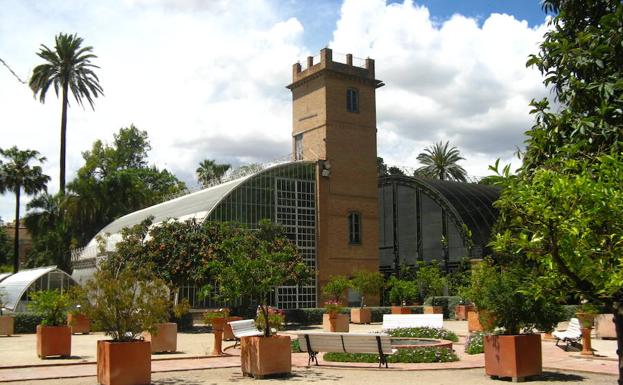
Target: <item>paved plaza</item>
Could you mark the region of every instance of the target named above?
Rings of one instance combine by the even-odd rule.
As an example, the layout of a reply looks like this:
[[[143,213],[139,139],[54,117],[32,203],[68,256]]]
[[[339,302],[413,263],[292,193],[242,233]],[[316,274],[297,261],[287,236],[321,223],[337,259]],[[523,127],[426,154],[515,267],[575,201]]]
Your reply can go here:
[[[320,367],[307,368],[307,355],[303,353],[293,354],[294,375],[287,381],[302,384],[337,383],[350,384],[400,383],[404,381],[440,384],[454,384],[460,375],[462,384],[499,383],[491,381],[484,373],[484,355],[468,355],[463,352],[463,337],[467,334],[466,323],[461,321],[444,321],[444,326],[461,336],[461,341],[454,346],[461,361],[449,363],[411,364],[391,364],[389,369],[378,369],[376,364],[320,362]],[[73,335],[72,340],[72,357],[68,359],[40,359],[36,356],[35,335],[29,334],[10,337],[0,337],[0,382],[22,384],[95,384],[95,351],[96,341],[105,338],[100,332],[87,335]],[[212,350],[213,337],[212,333],[178,333],[178,352],[173,354],[157,354],[152,356],[153,384],[221,384],[254,381],[241,377],[239,350],[232,348],[233,342],[224,342],[226,357],[209,357]],[[588,359],[580,356],[578,352],[566,352],[549,341],[543,341],[543,357],[544,375],[530,383],[601,384],[615,384],[618,371],[616,359],[616,340],[593,340],[593,346],[597,357]],[[380,324],[351,325],[351,332],[372,332],[380,330]],[[320,326],[316,325],[304,330],[320,330]],[[285,333],[296,334],[296,329]],[[266,382],[283,381],[283,378]]]

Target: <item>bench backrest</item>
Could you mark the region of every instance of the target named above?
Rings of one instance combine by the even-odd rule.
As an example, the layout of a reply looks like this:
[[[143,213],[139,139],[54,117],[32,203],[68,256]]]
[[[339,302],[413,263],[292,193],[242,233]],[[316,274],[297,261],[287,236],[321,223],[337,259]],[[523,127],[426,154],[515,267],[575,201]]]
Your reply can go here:
[[[576,318],[571,318],[569,322],[568,326],[565,332],[569,337],[574,336],[581,336],[581,327],[578,319]]]
[[[308,352],[307,342],[309,341],[311,351],[316,352],[336,352],[359,353],[379,353],[379,343],[384,354],[391,354],[392,350],[390,337],[386,335],[378,334],[335,333],[302,333],[297,335],[302,352]]]
[[[439,328],[443,328],[443,314],[384,314],[382,328],[384,330],[389,330],[399,328],[426,327]]]
[[[234,321],[228,322],[232,330],[232,334],[237,338],[253,335],[260,335],[262,334],[257,328],[253,319],[248,319],[246,320]]]

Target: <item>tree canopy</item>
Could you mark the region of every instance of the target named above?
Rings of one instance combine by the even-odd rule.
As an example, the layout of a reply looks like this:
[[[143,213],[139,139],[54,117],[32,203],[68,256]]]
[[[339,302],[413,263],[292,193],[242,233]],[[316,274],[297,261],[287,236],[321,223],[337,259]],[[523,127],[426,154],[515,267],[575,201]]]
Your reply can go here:
[[[222,182],[222,179],[226,172],[231,168],[231,164],[219,164],[214,160],[210,160],[206,159],[199,163],[199,167],[195,170],[199,181],[204,187],[208,187],[213,184]]]
[[[464,160],[459,151],[455,146],[449,148],[449,142],[444,143],[439,142],[427,148],[417,156],[417,160],[424,164],[416,170],[416,174],[442,180],[452,180],[464,182],[466,181],[467,172],[457,163],[461,160]]]

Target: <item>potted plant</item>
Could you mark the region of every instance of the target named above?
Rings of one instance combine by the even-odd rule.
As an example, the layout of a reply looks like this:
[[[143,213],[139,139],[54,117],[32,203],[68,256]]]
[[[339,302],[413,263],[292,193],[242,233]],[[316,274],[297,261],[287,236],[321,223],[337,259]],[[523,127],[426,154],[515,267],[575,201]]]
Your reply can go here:
[[[182,320],[185,315],[190,312],[190,304],[186,298],[174,305],[172,301],[168,302],[173,306],[170,307],[168,316],[169,322],[163,322],[155,325],[157,332],[153,334],[147,331],[143,331],[143,338],[151,343],[151,353],[176,352],[177,350],[177,341],[178,323],[173,321]]]
[[[37,355],[41,358],[45,358],[49,356],[71,357],[71,328],[66,325],[66,319],[67,313],[70,303],[66,294],[62,293],[58,290],[46,290],[30,293],[30,299],[29,306],[31,310],[41,316],[42,320],[40,324],[36,326],[37,348]]]
[[[417,284],[413,281],[402,280],[392,276],[387,283],[389,290],[389,298],[392,305],[392,314],[411,314],[411,309],[406,307],[406,305],[417,298],[419,297]]]
[[[426,314],[445,314],[444,316],[448,317],[445,310],[448,306],[448,299],[445,297],[439,297],[435,296],[429,298],[429,305],[424,306],[423,313]]]
[[[551,330],[562,317],[562,307],[552,300],[545,297],[545,292],[537,298],[529,293],[531,270],[527,267],[512,263],[503,267],[495,265],[490,261],[486,261],[474,271],[472,284],[469,290],[469,296],[474,302],[481,313],[488,316],[487,322],[482,322],[487,334],[484,340],[485,364],[486,374],[493,377],[512,377],[516,382],[527,377],[542,374],[542,365],[541,336],[532,330]]]
[[[6,309],[5,307],[6,303],[5,301],[6,295],[4,290],[0,290],[0,335],[10,336],[14,334],[14,317],[10,315],[4,313]]]
[[[470,311],[474,311],[474,306],[468,301],[463,298],[462,298],[459,303],[455,306],[455,316],[456,320],[462,320],[464,321],[468,319],[468,314]]]
[[[253,337],[242,337],[241,342],[241,368],[244,375],[262,378],[267,376],[288,375],[291,371],[291,359],[290,336],[272,335],[268,310],[268,303],[271,293],[277,286],[299,284],[308,276],[309,271],[296,247],[288,240],[282,228],[266,220],[261,220],[256,231],[250,231],[238,226],[223,224],[220,230],[226,232],[220,244],[214,248],[220,251],[208,264],[208,273],[218,290],[218,296],[226,300],[251,299],[257,301],[261,315],[264,319],[263,336]]]
[[[438,264],[434,263],[419,263],[417,270],[416,277],[419,289],[420,297],[425,299],[425,305],[422,310],[426,314],[443,314],[443,305],[435,304],[435,297],[443,295],[443,291],[446,284],[446,280],[441,271]]]
[[[214,336],[214,341],[212,355],[217,356],[223,355],[222,347],[223,333],[228,321],[229,315],[229,309],[220,309],[204,313],[204,324],[211,325]]]
[[[366,308],[365,301],[366,297],[378,295],[384,284],[383,276],[380,272],[358,271],[354,273],[354,275],[350,282],[353,289],[361,296],[360,307],[351,309],[351,322],[358,324],[367,324],[371,323],[371,313],[370,309]]]
[[[324,295],[330,298],[329,300],[325,302],[325,314],[323,314],[323,330],[330,332],[349,332],[349,318],[348,314],[341,314],[340,312],[342,308],[342,298],[344,294],[351,286],[350,280],[343,276],[332,276],[327,283],[323,286],[322,291]]]
[[[148,269],[137,269],[115,263],[113,259],[102,262],[91,280],[86,283],[83,309],[98,330],[101,330],[112,339],[97,341],[97,383],[108,385],[121,383],[130,385],[149,384],[151,380],[151,343],[143,340],[141,336],[145,330],[153,334],[157,333],[156,325],[167,319],[170,306],[166,285]]]

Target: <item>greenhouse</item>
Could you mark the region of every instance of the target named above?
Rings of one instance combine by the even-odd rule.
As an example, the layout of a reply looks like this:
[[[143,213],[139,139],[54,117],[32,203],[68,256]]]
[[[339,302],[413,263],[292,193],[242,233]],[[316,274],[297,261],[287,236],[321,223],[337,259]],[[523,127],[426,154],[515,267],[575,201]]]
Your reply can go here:
[[[34,291],[47,290],[58,290],[63,292],[76,283],[73,278],[63,271],[53,266],[22,270],[14,274],[10,274],[0,281],[0,293],[4,293],[5,308],[15,312],[23,312],[28,310],[29,293]]]
[[[404,176],[387,176],[379,179],[380,221],[380,270],[386,272],[394,272],[402,265],[413,265],[418,261],[430,262],[437,259],[445,270],[455,269],[462,258],[481,258],[487,251],[486,246],[490,236],[491,228],[498,217],[492,203],[499,197],[499,190],[494,187],[480,184],[455,182]]]
[[[114,250],[116,244],[121,238],[120,232],[123,228],[135,225],[148,218],[153,216],[153,227],[166,220],[177,220],[181,221],[193,218],[199,221],[233,221],[254,228],[261,219],[269,219],[283,226],[289,238],[297,245],[307,264],[312,268],[316,268],[316,213],[315,162],[293,161],[275,165],[249,175],[233,180],[126,215],[109,224],[97,234],[73,261],[74,270],[73,275],[77,282],[83,283],[94,273],[98,256],[98,235],[105,239],[105,250],[109,252]],[[282,308],[316,307],[316,287],[313,281],[310,285],[278,287],[275,293],[274,304]],[[181,287],[181,296],[189,299],[193,307],[213,307],[218,305],[209,299],[199,300],[194,286]]]

